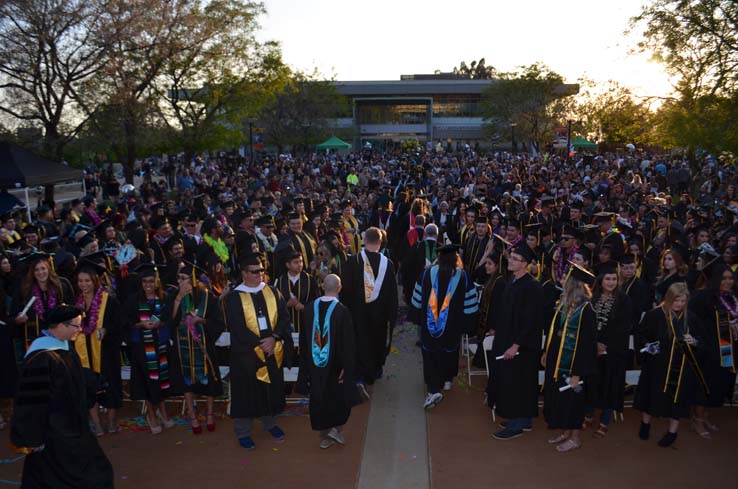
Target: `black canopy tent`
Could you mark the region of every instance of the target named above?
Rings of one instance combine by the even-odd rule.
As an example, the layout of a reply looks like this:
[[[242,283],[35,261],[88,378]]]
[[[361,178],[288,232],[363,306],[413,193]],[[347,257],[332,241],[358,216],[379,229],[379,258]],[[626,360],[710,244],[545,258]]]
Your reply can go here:
[[[72,168],[57,162],[52,161],[14,144],[6,142],[0,142],[0,188],[24,190],[25,196],[25,204],[30,216],[29,195],[29,187],[42,186],[52,186],[57,183],[83,180],[82,170]]]

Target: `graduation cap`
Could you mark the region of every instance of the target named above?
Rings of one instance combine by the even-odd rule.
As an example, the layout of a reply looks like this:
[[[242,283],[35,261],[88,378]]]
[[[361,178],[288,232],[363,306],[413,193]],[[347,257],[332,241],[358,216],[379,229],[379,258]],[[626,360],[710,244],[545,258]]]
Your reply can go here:
[[[51,262],[52,260],[52,255],[46,253],[40,252],[34,252],[30,254],[23,257],[19,262],[30,264],[28,265],[33,266],[38,262],[43,260]]]
[[[526,236],[534,236],[538,238],[541,232],[543,227],[544,227],[542,223],[530,223],[525,226],[525,230]]]
[[[79,239],[76,244],[81,248],[83,248],[96,241],[96,238],[93,233],[89,232],[88,232]]]
[[[40,230],[39,226],[33,224],[29,224],[23,228],[23,231],[24,235],[33,234],[39,234]]]
[[[576,227],[570,224],[564,224],[561,231],[560,236],[569,236],[573,238],[577,239],[581,241],[584,237],[583,233]]]
[[[288,214],[287,212],[286,218],[288,221],[292,220],[296,220],[301,219],[301,217],[299,213],[295,212],[289,212]]]
[[[542,207],[547,207],[545,206],[553,205],[555,202],[555,198],[551,196],[545,195],[541,197],[540,202]]]
[[[62,249],[55,253],[53,257],[53,261],[55,269],[60,269],[64,268],[66,264],[70,262],[74,256],[74,255]]]
[[[75,319],[83,314],[82,310],[75,306],[62,304],[49,310],[45,315],[45,319],[52,329],[57,325]]]
[[[101,223],[97,225],[94,229],[97,235],[102,237],[107,229],[108,228],[113,226],[112,220],[106,219],[101,222]]]
[[[141,225],[140,221],[134,219],[125,225],[125,229],[126,233],[130,233],[138,229],[142,229],[142,223]]]
[[[85,260],[97,263],[104,263],[107,268],[108,264],[108,255],[102,250],[93,253],[80,258]]]
[[[573,202],[569,204],[569,207],[573,209],[583,210],[584,206],[584,204],[582,201],[578,200],[574,200]]]
[[[249,266],[257,266],[262,265],[262,257],[258,254],[250,253],[248,254],[244,254],[238,257],[238,262],[239,268],[243,271]]]
[[[530,263],[535,260],[535,254],[526,243],[523,242],[514,247],[511,253],[515,253],[519,255],[528,263]]]
[[[571,266],[567,275],[563,282],[565,283],[571,277],[582,282],[587,285],[592,286],[594,283],[596,277],[589,271],[573,262],[569,261],[569,263]]]
[[[612,222],[612,219],[614,215],[612,212],[606,212],[602,211],[604,212],[599,212],[595,214],[594,215],[594,223]]]
[[[151,277],[156,277],[158,280],[158,271],[159,265],[152,263],[143,263],[134,269],[134,272],[138,274],[140,279]]]
[[[500,235],[496,233],[493,233],[493,237],[494,237],[499,240],[507,246],[509,247],[513,246],[511,245],[513,244]]]
[[[163,216],[154,216],[150,221],[150,223],[151,227],[155,229],[159,229],[170,223],[167,217]]]
[[[255,222],[256,226],[262,227],[267,226],[274,226],[275,222],[273,216],[269,214],[267,214],[267,215],[259,217]]]
[[[77,273],[84,272],[100,276],[104,275],[107,270],[104,266],[92,260],[87,259],[90,257],[85,257],[79,261],[76,270]]]
[[[638,262],[637,257],[634,253],[625,253],[618,258],[618,261],[621,266],[630,264],[634,264]]]
[[[274,198],[271,196],[265,196],[260,198],[260,201],[262,205],[271,205],[273,202],[274,204]]]
[[[460,245],[456,244],[446,244],[442,246],[437,249],[439,254],[449,254],[458,252],[461,247]]]
[[[581,255],[583,257],[584,261],[588,263],[591,261],[592,257],[592,251],[588,248],[585,246],[581,246],[583,247],[578,248],[576,252],[576,253]]]
[[[509,227],[511,226],[520,229],[521,225],[521,223],[519,219],[515,217],[507,217],[504,221],[504,225]]]
[[[689,261],[689,251],[686,246],[679,242],[673,242],[668,246],[668,250],[672,253],[677,253],[682,259],[685,263]]]
[[[615,274],[619,273],[619,262],[612,260],[602,263],[597,266],[598,275]]]

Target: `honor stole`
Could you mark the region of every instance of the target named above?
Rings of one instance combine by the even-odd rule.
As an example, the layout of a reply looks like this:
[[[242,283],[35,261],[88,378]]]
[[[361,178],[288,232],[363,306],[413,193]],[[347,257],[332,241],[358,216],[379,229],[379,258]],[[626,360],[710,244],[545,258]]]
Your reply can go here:
[[[91,334],[87,335],[80,333],[75,340],[75,349],[80,359],[82,367],[90,369],[99,374],[101,371],[101,341],[98,335],[98,331],[104,327],[104,318],[109,295],[107,292],[103,291],[96,324],[95,329]]]
[[[668,326],[672,336],[669,358],[663,392],[670,396],[675,404],[678,402],[685,364],[688,361],[695,371],[706,394],[710,393],[703,375],[691,346],[684,341],[679,339],[684,333],[681,327],[678,334],[674,325],[671,312],[665,313]],[[686,321],[683,311],[676,317],[677,321]]]
[[[438,301],[438,281],[437,277],[439,268],[437,265],[430,269],[430,273],[431,289],[428,301],[426,315],[426,327],[433,338],[438,338],[444,333],[448,316],[449,308],[451,299],[459,283],[462,271],[456,268],[450,278],[443,301],[439,308]]]
[[[720,352],[720,364],[722,368],[730,368],[732,373],[736,373],[736,369],[734,359],[733,345],[734,341],[732,329],[729,323],[731,314],[727,311],[721,311],[719,307],[715,308],[715,317],[718,343],[718,347]]]
[[[239,292],[246,327],[258,338],[262,338],[254,303],[250,293]],[[269,286],[265,286],[260,292],[262,293],[266,304],[266,319],[268,328],[265,332],[271,334],[273,328],[277,323],[278,308],[276,297],[274,293]],[[267,356],[259,344],[253,348],[257,357],[264,365],[259,368],[256,373],[256,378],[260,381],[267,383],[271,383],[270,377],[267,364]],[[273,354],[277,368],[281,368],[284,355],[283,345],[282,341],[276,341]]]
[[[319,307],[321,300],[317,298],[314,302],[314,307],[313,330],[311,346],[313,364],[317,367],[322,368],[326,366],[328,362],[330,353],[330,323],[333,312],[339,300],[331,300],[321,327],[319,319]]]
[[[560,306],[556,311],[549,330],[549,334],[547,339],[546,352],[547,354],[552,341],[557,320],[561,327],[561,339],[557,355],[556,363],[553,374],[554,380],[558,380],[560,374],[571,374],[575,359],[581,327],[582,314],[583,310],[589,303],[588,301],[579,305],[573,310],[568,310],[565,316],[560,313],[565,309]]]
[[[207,353],[207,343],[204,329],[201,325],[193,324],[194,333],[200,335],[200,342],[196,341],[188,323],[192,319],[188,319],[189,313],[196,310],[199,318],[206,318],[209,302],[209,293],[204,293],[203,299],[196,309],[193,305],[191,294],[186,295],[180,305],[180,323],[177,329],[181,371],[186,385],[190,386],[197,383],[208,385],[208,376],[211,370],[217,374]]]

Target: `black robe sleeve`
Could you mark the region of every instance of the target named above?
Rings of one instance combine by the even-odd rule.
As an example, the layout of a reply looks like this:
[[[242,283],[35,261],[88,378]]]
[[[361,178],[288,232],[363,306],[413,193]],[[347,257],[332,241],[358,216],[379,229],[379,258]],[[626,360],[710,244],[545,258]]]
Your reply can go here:
[[[596,322],[595,315],[591,305],[587,304],[583,308],[575,359],[572,368],[572,375],[583,378],[596,370]]]
[[[544,302],[542,286],[529,275],[524,278],[527,282],[520,292],[524,296],[519,298],[521,305],[518,313],[517,328],[514,336],[513,343],[523,347],[540,350],[542,330],[543,328],[543,304]]]

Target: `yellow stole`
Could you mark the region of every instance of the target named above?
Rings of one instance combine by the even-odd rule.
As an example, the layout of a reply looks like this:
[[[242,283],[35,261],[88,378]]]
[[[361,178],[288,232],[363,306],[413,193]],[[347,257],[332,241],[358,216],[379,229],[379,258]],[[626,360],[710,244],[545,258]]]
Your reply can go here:
[[[91,335],[79,334],[75,341],[75,349],[80,359],[83,368],[88,368],[97,373],[101,373],[101,342],[96,332],[105,326],[103,323],[109,294],[103,290],[102,298],[95,330]],[[92,359],[89,358],[87,346],[89,340],[92,353]]]
[[[249,330],[259,338],[261,338],[255,307],[250,293],[239,293],[246,326]],[[271,330],[277,322],[277,318],[278,310],[276,297],[269,286],[265,286],[261,291],[265,300],[267,311],[267,319]],[[281,368],[284,354],[283,345],[282,341],[275,342],[274,355],[278,368]],[[256,374],[257,380],[267,383],[271,383],[271,381],[266,364],[257,370]],[[262,363],[266,363],[266,355],[261,346],[255,346],[254,350],[257,356]]]

